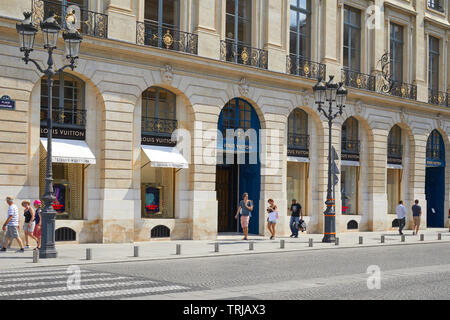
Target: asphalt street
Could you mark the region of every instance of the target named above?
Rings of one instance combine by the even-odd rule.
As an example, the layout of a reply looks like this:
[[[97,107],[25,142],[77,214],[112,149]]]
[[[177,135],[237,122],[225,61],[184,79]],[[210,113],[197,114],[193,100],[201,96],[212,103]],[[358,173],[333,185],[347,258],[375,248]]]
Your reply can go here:
[[[425,244],[383,247],[358,248],[301,252],[288,252],[218,257],[192,258],[167,261],[148,261],[91,265],[78,267],[36,268],[9,271],[0,275],[0,299],[202,299],[283,299],[342,299],[346,300],[359,299],[441,299],[450,300],[450,244],[446,243]],[[368,269],[374,272],[367,273]]]

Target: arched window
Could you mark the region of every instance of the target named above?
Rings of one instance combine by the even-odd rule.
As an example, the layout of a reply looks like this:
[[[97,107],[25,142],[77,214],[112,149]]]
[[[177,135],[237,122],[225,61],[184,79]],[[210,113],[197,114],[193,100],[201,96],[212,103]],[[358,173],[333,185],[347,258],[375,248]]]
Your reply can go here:
[[[400,127],[398,125],[394,125],[396,126],[392,127],[389,133],[388,138],[388,163],[399,164],[401,164],[402,156],[402,134],[401,136],[402,131]]]
[[[304,111],[297,108],[289,115],[288,122],[288,149],[309,150],[308,120],[308,114]]]
[[[142,98],[142,132],[156,134],[158,135],[171,136],[172,132],[177,128],[176,111],[176,95],[165,89],[157,87],[152,87],[143,92]]]
[[[84,97],[85,86],[83,81],[72,75],[65,73],[53,76],[54,83],[52,93],[52,118],[54,127],[71,127],[84,128],[86,124],[86,115]],[[48,122],[46,122],[48,111],[48,92],[47,77],[43,77],[41,80],[41,113],[40,111],[41,126],[46,126]]]
[[[445,159],[445,156],[443,140],[441,135],[437,130],[433,130],[428,139],[427,144],[426,152],[427,162],[429,162],[444,163]]]
[[[342,145],[342,154],[359,155],[359,148],[360,146],[359,141],[359,137],[358,120],[353,117],[349,117],[344,123],[342,127],[342,136],[341,141]],[[355,158],[350,160],[356,160]]]

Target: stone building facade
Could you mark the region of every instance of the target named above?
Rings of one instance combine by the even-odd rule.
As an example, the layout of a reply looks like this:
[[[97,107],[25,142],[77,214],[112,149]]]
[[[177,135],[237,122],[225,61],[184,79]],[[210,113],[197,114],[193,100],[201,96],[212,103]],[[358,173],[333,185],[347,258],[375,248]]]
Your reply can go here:
[[[317,110],[312,89],[319,77],[334,75],[336,81],[343,81],[349,92],[346,108],[333,125],[333,143],[338,154],[339,181],[336,185],[337,232],[388,230],[395,226],[395,204],[401,199],[409,206],[418,198],[423,208],[422,228],[448,226],[450,173],[446,163],[450,162],[449,56],[450,22],[450,1],[406,0],[235,0],[188,0],[184,1],[132,0],[49,1],[43,0],[0,0],[0,96],[8,96],[16,102],[14,110],[0,109],[0,199],[13,194],[18,200],[37,199],[42,195],[45,156],[45,127],[41,121],[46,115],[46,81],[33,65],[22,62],[15,24],[23,19],[22,11],[33,11],[33,22],[40,22],[51,9],[61,18],[72,5],[77,7],[83,41],[76,69],[58,77],[53,94],[55,120],[61,152],[53,167],[59,199],[57,226],[61,239],[82,242],[130,242],[168,236],[173,239],[215,239],[219,232],[238,231],[234,218],[238,198],[247,190],[256,203],[251,232],[269,234],[265,225],[267,200],[272,197],[278,205],[280,213],[278,233],[289,236],[289,206],[292,198],[298,199],[303,207],[309,232],[322,232],[327,180],[328,124]],[[221,165],[218,160],[221,153],[239,156],[237,141],[229,151],[217,133],[227,128],[255,128],[258,134],[257,165]],[[42,49],[42,36],[38,34],[31,57],[43,64],[48,54]],[[55,57],[56,66],[64,65],[63,39],[59,39]],[[175,150],[170,138],[175,130],[183,135],[182,150]],[[245,154],[252,156],[252,145],[244,142]],[[85,154],[77,161],[75,149]],[[411,226],[412,216],[406,221]]]

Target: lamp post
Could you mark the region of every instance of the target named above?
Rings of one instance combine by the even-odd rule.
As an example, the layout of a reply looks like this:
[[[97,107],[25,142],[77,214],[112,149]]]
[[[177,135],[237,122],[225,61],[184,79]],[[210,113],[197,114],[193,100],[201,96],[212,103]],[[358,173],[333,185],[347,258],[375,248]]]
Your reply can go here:
[[[342,82],[338,84],[334,83],[334,76],[330,76],[328,83],[323,83],[321,77],[313,88],[316,103],[318,107],[319,114],[321,111],[328,121],[329,134],[328,143],[328,172],[327,195],[327,199],[325,203],[327,207],[324,213],[324,236],[321,242],[334,242],[336,237],[336,219],[335,202],[332,181],[332,125],[333,121],[338,115],[342,115],[343,109],[346,103],[347,91],[344,87]],[[322,107],[326,101],[329,103],[328,111]],[[333,112],[333,104],[339,109],[335,112]]]
[[[70,64],[65,65],[57,70],[54,69],[53,54],[53,50],[56,49],[58,37],[61,28],[55,19],[55,14],[51,11],[49,17],[40,24],[43,34],[44,49],[48,52],[47,68],[44,70],[37,61],[28,57],[33,50],[35,36],[38,30],[31,22],[31,12],[24,12],[25,19],[21,23],[16,25],[20,42],[20,51],[24,53],[23,61],[27,64],[31,61],[41,73],[47,76],[48,88],[47,134],[47,150],[45,188],[43,197],[44,203],[44,207],[42,213],[42,220],[41,247],[39,253],[41,258],[56,258],[57,254],[55,246],[55,219],[56,213],[52,206],[55,199],[53,192],[52,161],[52,98],[53,76],[62,72],[67,68],[75,69],[75,61],[78,57],[82,37],[76,30],[70,29],[64,32],[63,36],[65,43],[65,48],[66,58],[70,60]]]

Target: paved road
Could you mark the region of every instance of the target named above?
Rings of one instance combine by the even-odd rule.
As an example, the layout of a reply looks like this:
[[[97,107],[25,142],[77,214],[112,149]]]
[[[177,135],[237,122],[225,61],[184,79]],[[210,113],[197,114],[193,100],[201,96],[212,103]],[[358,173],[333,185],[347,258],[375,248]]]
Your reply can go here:
[[[180,299],[364,299],[443,299],[450,300],[450,244],[446,243],[382,247],[262,254],[173,260],[91,265],[81,267],[80,274],[81,279],[80,288],[76,287],[76,268],[67,272],[67,268],[34,268],[27,270],[18,270],[0,274],[0,299]],[[378,266],[381,272],[380,289],[368,290],[366,269],[372,265]],[[71,288],[67,287],[68,278]],[[369,283],[376,285],[377,281]]]

